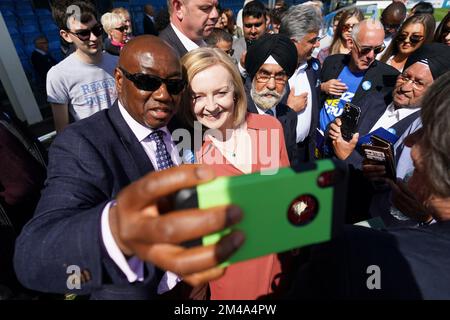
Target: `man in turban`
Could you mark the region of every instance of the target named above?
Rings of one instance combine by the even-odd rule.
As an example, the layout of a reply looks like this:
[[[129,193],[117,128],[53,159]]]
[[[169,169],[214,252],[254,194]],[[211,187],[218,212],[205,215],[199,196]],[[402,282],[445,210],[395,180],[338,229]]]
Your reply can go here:
[[[287,90],[287,82],[294,72],[297,65],[297,51],[295,46],[289,38],[283,35],[277,34],[266,34],[255,42],[248,50],[245,62],[245,67],[248,73],[251,85],[247,81],[248,111],[253,113],[266,114],[270,116],[275,116],[281,123],[283,127],[286,145],[290,161],[292,165],[297,163],[298,155],[296,141],[297,113],[284,104],[280,102]]]

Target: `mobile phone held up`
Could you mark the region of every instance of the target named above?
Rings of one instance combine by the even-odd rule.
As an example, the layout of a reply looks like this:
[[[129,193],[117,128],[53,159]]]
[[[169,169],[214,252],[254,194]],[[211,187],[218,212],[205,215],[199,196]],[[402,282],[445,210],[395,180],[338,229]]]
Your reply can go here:
[[[345,103],[343,112],[340,117],[342,123],[341,128],[341,133],[344,140],[349,141],[352,139],[354,133],[355,133],[360,116],[362,110],[357,106],[353,104],[347,102]]]
[[[239,224],[219,232],[182,244],[188,247],[215,243],[234,229],[241,230],[245,235],[245,241],[241,248],[222,265],[225,266],[237,262],[251,259],[273,253],[277,253],[329,240],[337,234],[343,225],[344,221],[346,184],[347,180],[346,167],[340,162],[328,159],[317,161],[313,163],[304,163],[298,168],[282,168],[274,175],[263,175],[259,173],[229,177],[220,177],[208,183],[200,185],[195,188],[181,190],[175,196],[175,208],[180,210],[194,207],[198,207],[203,209],[216,206],[233,204],[239,206],[243,211],[243,219]]]

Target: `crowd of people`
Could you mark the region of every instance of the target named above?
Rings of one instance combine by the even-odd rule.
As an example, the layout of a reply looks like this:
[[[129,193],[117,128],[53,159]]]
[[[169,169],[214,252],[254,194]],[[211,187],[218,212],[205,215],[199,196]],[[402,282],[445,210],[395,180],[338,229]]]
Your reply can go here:
[[[57,135],[47,154],[7,113],[0,113],[0,155],[3,160],[0,166],[0,210],[2,258],[0,277],[0,297],[7,298],[55,294],[102,299],[195,299],[199,300],[337,298],[449,299],[450,225],[450,132],[447,125],[450,118],[450,23],[449,14],[437,25],[427,3],[415,6],[409,15],[403,2],[392,2],[383,12],[380,20],[366,17],[355,7],[338,9],[333,25],[334,35],[326,46],[321,46],[323,19],[320,0],[289,7],[279,0],[271,11],[259,0],[246,3],[236,22],[231,9],[219,8],[218,0],[168,0],[169,21],[163,29],[156,28],[153,6],[145,6],[145,35],[134,36],[128,11],[119,7],[100,16],[89,0],[56,1],[52,9],[63,40],[73,46],[73,52],[57,64],[46,67],[41,80],[46,83],[47,100],[52,107]],[[312,162],[330,157],[348,168],[348,180],[344,230],[336,238],[322,244],[259,257],[223,268],[222,264],[245,243],[245,233],[236,228],[215,244],[187,246],[183,244],[239,223],[246,213],[233,204],[205,209],[174,210],[171,194],[212,180],[217,177],[272,172],[284,167],[306,167]],[[396,137],[393,146],[397,179],[388,179],[386,166],[366,160],[360,141],[382,130]],[[360,108],[359,121],[348,139],[344,134],[343,111],[348,102]],[[381,269],[382,286],[374,290],[367,285],[367,267],[375,265]],[[352,224],[377,217],[385,223],[382,231]],[[46,38],[38,38],[35,45],[45,54]],[[74,281],[67,269],[75,266],[80,271]],[[79,15],[67,10],[72,5],[79,7]],[[285,212],[272,212],[282,219]]]

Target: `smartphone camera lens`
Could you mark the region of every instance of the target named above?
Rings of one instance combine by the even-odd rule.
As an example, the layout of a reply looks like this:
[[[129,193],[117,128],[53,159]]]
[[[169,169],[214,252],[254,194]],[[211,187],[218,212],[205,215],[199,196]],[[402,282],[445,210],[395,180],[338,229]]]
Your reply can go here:
[[[302,226],[307,224],[314,220],[317,215],[318,211],[318,202],[316,198],[312,195],[306,194],[307,195],[302,195],[296,198],[290,203],[288,211],[288,219],[290,223],[296,226]]]

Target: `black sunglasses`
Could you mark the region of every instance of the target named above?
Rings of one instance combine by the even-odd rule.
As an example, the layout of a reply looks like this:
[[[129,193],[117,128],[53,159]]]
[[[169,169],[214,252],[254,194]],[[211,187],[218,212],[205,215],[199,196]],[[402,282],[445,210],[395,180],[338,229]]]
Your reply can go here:
[[[361,55],[366,55],[370,53],[373,49],[375,55],[379,54],[380,53],[385,49],[385,45],[384,43],[380,45],[375,47],[365,46],[360,47],[356,42],[354,42],[358,50]]]
[[[186,82],[184,79],[163,79],[153,75],[141,73],[132,74],[127,71],[121,67],[117,67],[120,69],[127,79],[134,83],[134,84],[138,89],[146,91],[154,91],[158,89],[164,82],[169,93],[170,94],[177,95],[185,88]]]
[[[257,28],[261,27],[263,23],[261,22],[257,23],[248,23],[244,24],[245,27],[251,29],[253,27]]]
[[[75,32],[68,30],[68,32],[76,36],[79,40],[84,41],[86,41],[90,39],[91,33],[92,33],[97,37],[99,37],[103,32],[103,26],[100,24],[96,24],[95,26],[90,29],[86,29]]]
[[[128,29],[128,27],[126,26],[122,26],[114,29],[121,32],[122,32],[122,33]]]
[[[421,41],[422,41],[424,37],[419,35],[410,35],[409,38],[409,42],[411,42],[411,44],[417,44]],[[397,40],[398,42],[402,42],[406,40],[408,37],[409,36],[405,34],[401,34],[397,36]]]

